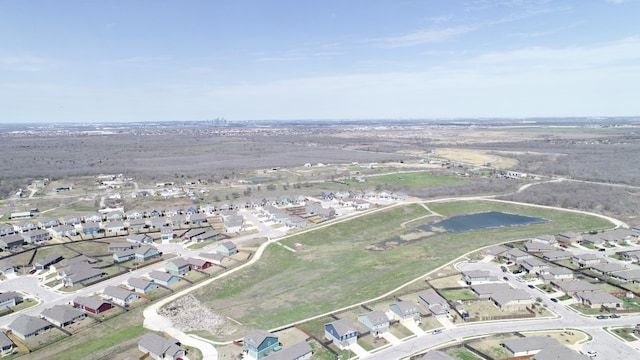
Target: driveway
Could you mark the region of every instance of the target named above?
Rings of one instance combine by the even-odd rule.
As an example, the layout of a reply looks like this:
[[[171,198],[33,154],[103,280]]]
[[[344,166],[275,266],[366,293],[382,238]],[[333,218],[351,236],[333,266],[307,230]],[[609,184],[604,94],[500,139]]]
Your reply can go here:
[[[382,334],[382,337],[386,340],[391,344],[393,345],[397,345],[403,342],[394,335],[387,331]]]
[[[353,351],[356,355],[357,357],[361,358],[361,359],[366,357],[369,356],[369,352],[367,351],[358,344],[356,342],[348,347],[349,350]]]
[[[417,336],[421,336],[426,334],[426,332],[420,328],[418,324],[417,324],[412,320],[407,320],[409,321],[405,321],[401,322],[401,324],[411,331]]]

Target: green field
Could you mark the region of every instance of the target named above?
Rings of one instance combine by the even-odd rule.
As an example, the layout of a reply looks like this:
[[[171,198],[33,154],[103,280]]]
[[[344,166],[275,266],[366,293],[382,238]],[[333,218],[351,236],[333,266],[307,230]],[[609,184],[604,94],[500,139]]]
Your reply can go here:
[[[422,239],[384,251],[369,251],[366,246],[408,233],[412,229],[399,227],[402,223],[431,213],[418,204],[398,206],[291,237],[281,242],[297,251],[293,253],[279,246],[269,246],[259,262],[195,292],[194,295],[216,313],[236,320],[247,326],[270,329],[380,296],[470,251],[487,245],[549,233],[568,231],[581,232],[588,229],[605,227],[609,224],[600,218],[574,213],[484,201],[429,204],[431,208],[441,214],[453,215],[474,212],[495,210],[550,219],[547,223],[519,227],[472,231],[454,234],[447,233]],[[415,227],[435,219],[431,217],[411,222]]]
[[[401,172],[393,174],[388,174],[376,176],[367,176],[365,184],[369,185],[377,185],[398,187],[405,188],[421,188],[433,186],[440,186],[460,184],[466,182],[464,179],[453,176],[436,174],[428,172]],[[355,185],[361,184],[351,180],[350,184]]]

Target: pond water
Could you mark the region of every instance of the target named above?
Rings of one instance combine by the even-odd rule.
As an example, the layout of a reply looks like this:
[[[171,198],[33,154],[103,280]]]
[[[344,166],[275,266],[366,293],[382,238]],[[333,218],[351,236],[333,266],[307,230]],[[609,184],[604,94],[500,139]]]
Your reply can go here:
[[[455,216],[435,223],[419,227],[420,230],[428,231],[434,228],[440,228],[446,231],[455,233],[480,229],[488,229],[506,227],[527,225],[547,222],[548,220],[540,218],[530,217],[521,215],[505,213],[494,211],[481,213],[471,214]]]
[[[276,179],[272,177],[262,176],[258,176],[254,177],[251,177],[244,180],[248,182],[254,184],[259,183],[263,183],[272,181],[276,180]]]

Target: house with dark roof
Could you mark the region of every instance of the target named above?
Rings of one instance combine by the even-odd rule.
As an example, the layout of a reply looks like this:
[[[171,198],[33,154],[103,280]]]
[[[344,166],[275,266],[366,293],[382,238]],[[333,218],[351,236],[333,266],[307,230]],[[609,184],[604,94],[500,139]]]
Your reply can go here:
[[[231,256],[239,252],[238,251],[236,244],[231,241],[226,241],[224,242],[216,245],[214,249],[215,252],[225,256]]]
[[[6,309],[7,308],[16,306],[18,303],[22,302],[22,296],[16,292],[14,291],[8,291],[10,292],[1,293],[0,296],[0,310]]]
[[[416,303],[409,301],[401,301],[399,302],[390,304],[389,307],[390,310],[399,320],[403,321],[407,320],[416,321],[420,320],[421,314],[417,307]]]
[[[344,349],[353,344],[357,343],[358,332],[356,328],[353,324],[351,320],[343,318],[324,325],[325,329],[325,333],[324,337],[328,340],[332,341],[335,345],[341,349]]]
[[[389,319],[383,311],[375,310],[358,316],[358,323],[365,331],[369,331],[374,337],[381,337],[383,333],[386,333],[389,329],[390,324]]]
[[[189,264],[184,258],[180,257],[179,258],[175,258],[169,261],[165,264],[165,268],[167,271],[169,273],[176,276],[183,276],[188,273],[191,269]]]
[[[180,278],[174,275],[164,272],[154,270],[149,273],[149,276],[152,281],[156,283],[161,285],[168,286],[179,281],[181,279]]]
[[[23,340],[33,337],[43,333],[52,327],[52,324],[45,320],[37,317],[21,314],[12,322],[7,326],[9,330],[11,330],[12,334]]]
[[[268,355],[280,349],[280,345],[278,337],[266,331],[257,329],[252,329],[243,339],[243,352],[247,358],[258,360],[264,358]]]
[[[97,315],[114,307],[114,305],[107,301],[101,298],[95,297],[76,297],[73,302],[73,306],[78,309]]]
[[[141,278],[134,277],[127,280],[127,285],[130,287],[137,293],[147,294],[152,291],[158,288],[158,284]]]
[[[25,241],[23,237],[21,235],[17,234],[11,234],[13,235],[8,235],[1,237],[0,238],[0,248],[5,250],[9,250],[18,248],[24,245]]]
[[[49,268],[50,266],[55,264],[63,260],[63,256],[59,253],[53,253],[37,261],[33,264],[33,268],[37,270],[41,270]]]
[[[116,304],[123,306],[127,306],[134,301],[139,299],[139,297],[136,293],[126,289],[120,287],[108,285],[103,291],[102,295],[106,300],[110,300]]]
[[[149,355],[152,359],[159,360],[177,360],[186,356],[186,350],[182,349],[178,341],[174,339],[168,339],[154,333],[147,333],[139,340],[138,345],[139,350]]]
[[[201,228],[197,228],[195,229],[191,229],[186,232],[181,238],[185,241],[195,241],[196,238],[206,232],[207,231]]]
[[[82,311],[76,308],[66,305],[55,305],[52,307],[44,310],[41,314],[43,318],[56,326],[61,327],[65,327],[77,321],[79,321],[85,318],[86,314]]]

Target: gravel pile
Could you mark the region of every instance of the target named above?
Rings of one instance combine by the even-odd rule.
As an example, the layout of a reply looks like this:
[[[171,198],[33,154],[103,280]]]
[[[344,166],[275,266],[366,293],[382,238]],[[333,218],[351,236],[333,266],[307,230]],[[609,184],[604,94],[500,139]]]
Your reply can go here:
[[[204,306],[192,295],[187,295],[167,305],[159,310],[158,313],[163,316],[169,318],[173,322],[174,326],[182,331],[187,332],[201,330],[206,330],[213,334],[224,335],[234,330],[228,328],[225,319],[221,316],[214,313]]]

